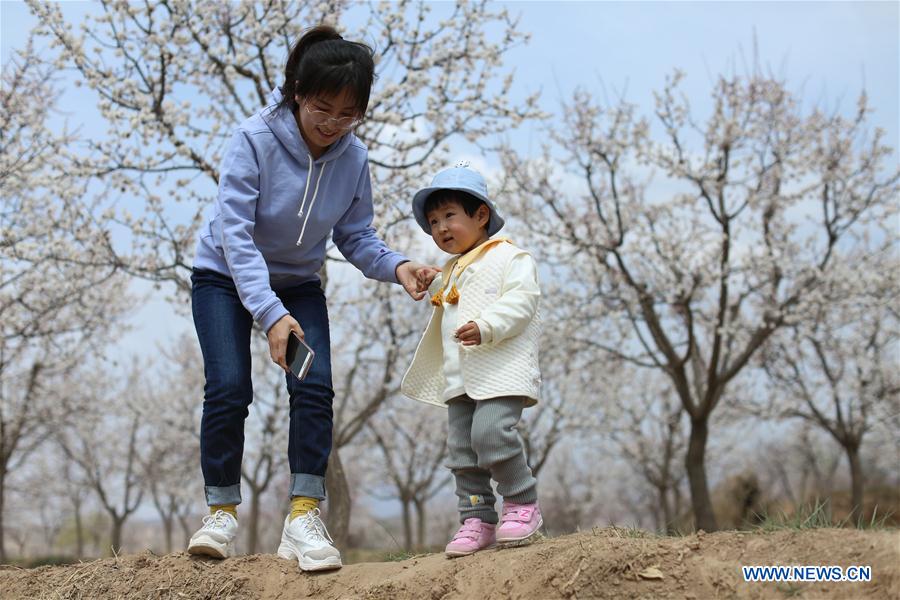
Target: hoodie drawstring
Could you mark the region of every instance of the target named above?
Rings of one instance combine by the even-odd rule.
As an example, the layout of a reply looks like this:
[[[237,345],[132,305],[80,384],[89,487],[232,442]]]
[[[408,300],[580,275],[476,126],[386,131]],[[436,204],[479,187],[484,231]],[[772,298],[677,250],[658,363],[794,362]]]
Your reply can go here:
[[[309,162],[309,167],[307,180],[303,199],[298,213],[298,217],[303,217],[305,208],[306,213],[300,233],[300,235],[296,243],[297,247],[301,245],[309,217],[312,211],[315,200],[316,200],[320,182],[325,170],[327,163],[323,163],[316,181],[313,194],[308,207],[305,206],[312,173],[314,166],[312,156],[308,154]]]
[[[308,154],[308,158],[309,162],[306,184],[304,191],[304,195],[302,199],[300,207],[297,216],[301,218],[303,217],[304,207],[305,204],[313,170],[313,164],[311,155]]]

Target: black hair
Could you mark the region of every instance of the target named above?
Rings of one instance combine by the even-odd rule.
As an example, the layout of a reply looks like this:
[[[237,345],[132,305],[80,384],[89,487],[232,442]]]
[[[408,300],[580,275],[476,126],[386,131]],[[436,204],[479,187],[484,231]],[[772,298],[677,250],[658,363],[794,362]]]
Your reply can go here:
[[[424,213],[426,217],[432,211],[451,203],[459,203],[462,207],[464,211],[469,217],[473,217],[480,206],[487,204],[482,200],[467,192],[451,189],[440,189],[430,194],[426,199],[424,206]]]
[[[311,97],[322,95],[336,95],[347,89],[360,116],[365,115],[374,78],[374,52],[370,47],[362,43],[344,40],[333,27],[322,25],[307,30],[292,47],[285,68],[285,83],[280,87],[283,97],[278,107],[288,106],[293,111],[297,110],[296,96]]]

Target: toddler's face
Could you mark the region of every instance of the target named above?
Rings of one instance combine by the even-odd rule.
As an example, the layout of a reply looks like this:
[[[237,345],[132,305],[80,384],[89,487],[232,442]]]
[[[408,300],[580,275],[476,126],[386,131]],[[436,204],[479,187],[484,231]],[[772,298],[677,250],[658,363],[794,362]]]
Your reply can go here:
[[[430,225],[432,238],[440,249],[449,254],[463,254],[488,239],[486,228],[490,215],[488,207],[482,204],[472,216],[467,215],[461,203],[451,200],[428,212],[426,216]]]

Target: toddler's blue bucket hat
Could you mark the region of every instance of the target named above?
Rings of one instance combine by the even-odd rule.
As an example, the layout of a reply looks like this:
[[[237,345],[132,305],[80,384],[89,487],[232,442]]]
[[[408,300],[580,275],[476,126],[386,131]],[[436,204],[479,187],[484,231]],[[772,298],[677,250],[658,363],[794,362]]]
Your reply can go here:
[[[488,236],[493,236],[502,228],[505,222],[496,209],[492,201],[488,198],[486,182],[482,175],[470,167],[467,161],[461,161],[453,167],[441,171],[434,176],[430,186],[420,189],[413,198],[413,210],[416,221],[427,234],[431,235],[431,228],[426,217],[424,208],[428,197],[434,192],[441,190],[454,190],[466,192],[485,202],[490,211],[490,216],[487,230]]]

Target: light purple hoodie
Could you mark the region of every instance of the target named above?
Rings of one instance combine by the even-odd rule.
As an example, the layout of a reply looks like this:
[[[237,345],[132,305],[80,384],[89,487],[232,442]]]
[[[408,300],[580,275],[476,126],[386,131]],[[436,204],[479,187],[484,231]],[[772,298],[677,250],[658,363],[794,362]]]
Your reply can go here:
[[[368,278],[397,283],[395,269],[406,257],[387,248],[372,226],[373,207],[366,146],[350,132],[333,144],[323,156],[314,160],[300,134],[294,115],[287,109],[276,109],[282,93],[277,89],[272,92],[272,104],[242,123],[233,137],[221,165],[218,196],[200,233],[193,267],[215,271],[233,278],[241,301],[265,332],[288,312],[274,291],[318,279],[317,272],[324,262],[327,239],[330,233],[339,251]]]

